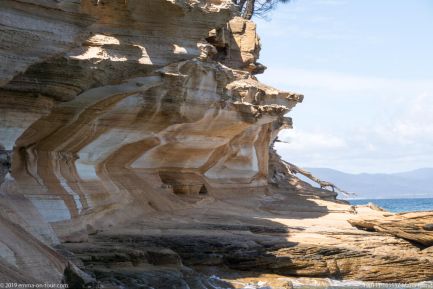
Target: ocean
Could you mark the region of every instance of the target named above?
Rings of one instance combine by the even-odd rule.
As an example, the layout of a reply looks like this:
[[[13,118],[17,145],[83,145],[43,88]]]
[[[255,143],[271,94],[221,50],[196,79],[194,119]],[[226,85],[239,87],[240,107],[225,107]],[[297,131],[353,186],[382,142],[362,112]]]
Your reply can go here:
[[[412,198],[410,199],[365,199],[347,200],[353,205],[365,205],[371,202],[391,212],[399,213],[400,212],[426,211],[433,211],[433,198]]]

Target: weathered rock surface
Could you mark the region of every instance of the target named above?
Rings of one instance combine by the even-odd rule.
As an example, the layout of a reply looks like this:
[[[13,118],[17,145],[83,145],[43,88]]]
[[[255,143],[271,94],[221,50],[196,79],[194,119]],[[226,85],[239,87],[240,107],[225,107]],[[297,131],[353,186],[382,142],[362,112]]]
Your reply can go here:
[[[248,276],[252,277],[270,273],[282,276],[299,276],[313,278],[329,277],[335,279],[348,279],[355,280],[408,283],[431,279],[431,272],[433,265],[431,255],[401,238],[397,238],[388,234],[381,234],[356,229],[347,222],[353,215],[348,212],[349,206],[311,196],[302,196],[290,191],[273,188],[272,194],[265,196],[258,194],[248,194],[248,200],[241,194],[212,199],[207,198],[199,200],[193,208],[155,215],[150,215],[145,219],[120,227],[114,227],[91,236],[86,243],[69,243],[63,245],[81,260],[83,268],[87,268],[106,282],[124,284],[118,271],[126,272],[136,280],[140,280],[145,277],[139,275],[144,271],[161,270],[161,264],[181,270],[182,265],[196,270],[207,276],[215,275],[234,280],[233,275]],[[149,261],[148,250],[163,250],[163,248],[170,248],[166,262],[159,264]],[[359,207],[358,212],[359,216],[375,215],[378,219],[384,216],[366,207]],[[184,274],[180,278],[191,285]]]
[[[420,246],[429,247],[433,245],[433,231],[432,233],[433,216],[433,212],[415,212],[413,213],[404,213],[387,216],[384,218],[379,219],[363,218],[358,218],[349,220],[349,223],[356,227],[367,230],[385,233],[414,242],[420,245]]]
[[[253,23],[235,16],[231,0],[97,0],[5,0],[0,2],[0,59],[3,64],[0,73],[0,281],[23,283],[51,283],[68,282],[72,287],[139,288],[211,288],[215,282],[232,286],[224,281],[210,280],[209,275],[242,272],[253,276],[268,273],[290,276],[325,277],[392,282],[414,282],[433,279],[433,261],[428,249],[422,250],[407,241],[411,237],[359,230],[347,223],[354,213],[349,205],[335,200],[336,193],[314,188],[292,175],[271,148],[280,128],[291,128],[291,119],[285,116],[304,97],[299,94],[280,91],[258,82],[254,75],[263,71],[265,67],[257,62],[261,45]],[[358,217],[385,220],[388,213],[360,207]],[[422,230],[406,232],[412,234],[430,231],[427,222]],[[397,218],[391,228],[399,227]]]

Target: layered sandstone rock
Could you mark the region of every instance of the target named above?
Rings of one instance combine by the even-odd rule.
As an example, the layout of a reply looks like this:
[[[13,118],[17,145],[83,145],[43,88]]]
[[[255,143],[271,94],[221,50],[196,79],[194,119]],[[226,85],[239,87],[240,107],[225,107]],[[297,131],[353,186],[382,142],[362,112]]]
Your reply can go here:
[[[390,215],[380,219],[365,218],[356,218],[349,220],[349,223],[356,227],[366,230],[371,231],[381,232],[402,238],[413,242],[425,247],[429,247],[433,245],[433,226],[432,228],[433,220],[433,212],[416,212],[414,213],[403,213],[394,215]]]
[[[1,3],[1,20],[2,60],[0,100],[1,120],[1,202],[4,221],[16,226],[22,231],[9,233],[5,222],[3,231],[1,256],[8,265],[33,277],[58,281],[67,261],[57,254],[52,261],[57,264],[45,268],[51,274],[30,270],[25,266],[44,267],[39,263],[50,254],[37,247],[55,245],[62,241],[85,241],[89,232],[138,218],[144,214],[191,207],[191,202],[182,196],[217,195],[234,189],[263,190],[267,187],[268,147],[277,130],[289,122],[283,116],[302,98],[261,85],[247,70],[234,70],[212,59],[214,47],[205,41],[211,30],[220,30],[233,17],[234,7],[230,1],[113,1],[7,1]],[[243,39],[226,44],[233,53],[250,53],[247,58],[229,58],[251,64],[258,56],[258,40],[253,23],[238,19],[237,23],[242,27],[232,34]],[[42,244],[28,247],[13,240],[28,239],[26,233]]]
[[[283,92],[258,82],[254,75],[265,70],[257,61],[260,45],[254,23],[237,17],[232,2],[228,0],[173,1],[169,0],[38,0],[5,0],[0,2],[0,58],[3,64],[0,74],[0,280],[22,283],[68,282],[73,288],[102,285],[112,288],[213,288],[207,276],[224,268],[232,273],[240,270],[254,274],[269,272],[290,276],[327,277],[390,281],[419,281],[431,279],[433,262],[428,254],[399,237],[354,229],[347,221],[353,211],[349,206],[335,201],[336,193],[314,188],[293,176],[270,148],[280,129],[291,127],[291,119],[284,116],[304,97],[300,94]],[[363,216],[371,214],[381,219],[386,214],[365,209]]]

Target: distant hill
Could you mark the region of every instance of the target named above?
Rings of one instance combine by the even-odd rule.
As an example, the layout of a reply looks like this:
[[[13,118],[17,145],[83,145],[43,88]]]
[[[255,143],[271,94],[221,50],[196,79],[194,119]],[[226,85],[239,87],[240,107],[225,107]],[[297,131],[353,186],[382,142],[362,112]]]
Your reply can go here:
[[[369,174],[365,173],[359,174],[355,174],[345,173],[340,171],[327,168],[305,168],[319,178],[333,183],[344,190],[357,193],[356,198],[424,198],[433,197],[433,168],[424,168],[406,172],[390,174]]]

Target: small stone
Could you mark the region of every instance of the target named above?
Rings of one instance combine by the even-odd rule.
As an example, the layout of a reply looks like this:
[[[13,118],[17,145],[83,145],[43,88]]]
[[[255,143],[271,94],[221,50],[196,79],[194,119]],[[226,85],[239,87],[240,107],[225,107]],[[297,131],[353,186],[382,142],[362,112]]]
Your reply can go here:
[[[181,266],[182,264],[180,256],[175,252],[169,249],[163,248],[165,249],[161,249],[149,250],[147,252],[147,258],[150,264],[155,265],[172,265]]]
[[[285,289],[292,289],[294,288],[292,282],[290,281],[288,281],[280,288]]]
[[[423,229],[427,231],[433,231],[433,224],[427,224],[423,226]]]

